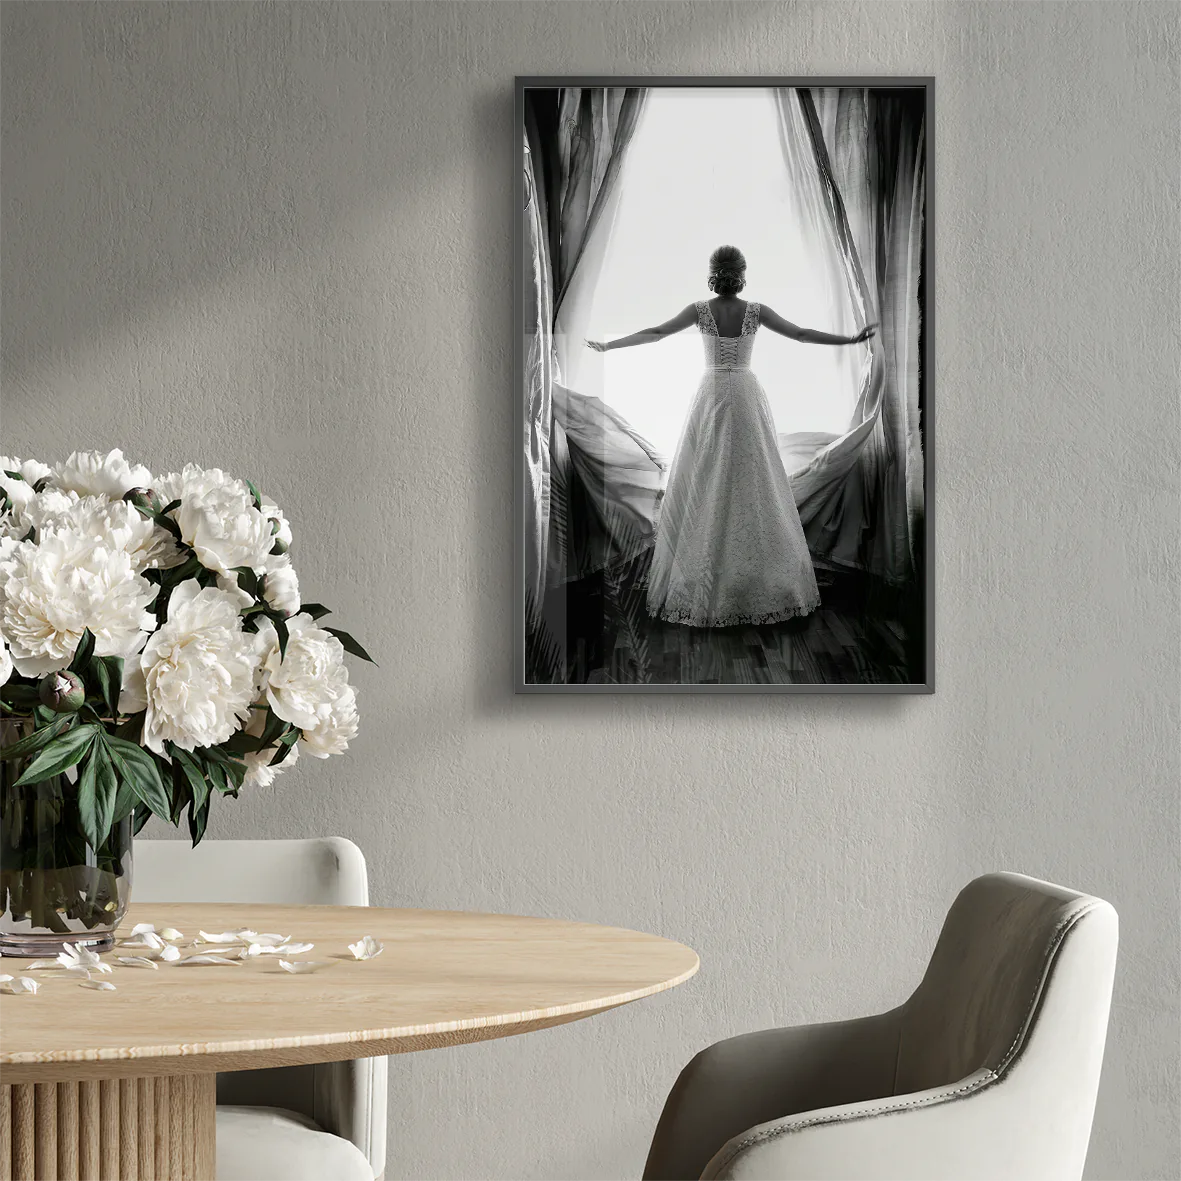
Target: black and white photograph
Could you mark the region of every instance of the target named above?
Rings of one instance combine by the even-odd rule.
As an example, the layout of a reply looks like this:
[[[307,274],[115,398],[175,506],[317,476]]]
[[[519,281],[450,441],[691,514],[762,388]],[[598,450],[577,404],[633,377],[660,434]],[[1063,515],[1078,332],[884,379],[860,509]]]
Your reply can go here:
[[[518,79],[518,438],[518,690],[933,692],[931,476],[933,468],[928,167],[934,91],[930,79],[575,79]]]

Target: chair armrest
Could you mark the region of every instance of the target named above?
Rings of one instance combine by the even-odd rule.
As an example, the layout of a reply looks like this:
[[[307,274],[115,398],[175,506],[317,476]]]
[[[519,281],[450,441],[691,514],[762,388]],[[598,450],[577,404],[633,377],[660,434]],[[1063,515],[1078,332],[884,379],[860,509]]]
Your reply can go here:
[[[368,1159],[376,1177],[380,1177],[385,1169],[386,1149],[387,1091],[388,1058],[381,1056],[340,1062],[321,1063],[313,1066],[313,1117],[321,1128],[349,1140],[360,1148]]]
[[[682,1181],[698,1177],[723,1145],[758,1125],[819,1108],[855,1103],[892,1094],[899,1036],[901,1009],[883,1014],[849,1021],[765,1031],[738,1036],[715,1044],[698,1054],[682,1071],[670,1093],[656,1129],[644,1173],[644,1181]]]
[[[1070,1151],[1069,1139],[1048,1133],[1036,1097],[1015,1079],[1002,1079],[986,1068],[956,1083],[927,1091],[802,1113],[747,1129],[726,1143],[701,1173],[702,1181],[750,1181],[773,1178],[779,1181],[1015,1181],[1067,1181],[1081,1177],[1083,1159]]]

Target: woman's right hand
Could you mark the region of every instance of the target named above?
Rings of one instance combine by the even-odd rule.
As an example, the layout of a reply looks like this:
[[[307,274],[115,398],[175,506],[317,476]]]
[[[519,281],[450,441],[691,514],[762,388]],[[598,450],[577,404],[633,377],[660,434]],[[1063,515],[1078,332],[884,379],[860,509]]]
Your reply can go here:
[[[599,353],[605,353],[608,349],[608,345],[606,342],[594,341],[588,339],[584,341],[588,348]]]
[[[853,343],[859,343],[867,340],[876,335],[877,324],[873,323],[868,325],[852,338]]]

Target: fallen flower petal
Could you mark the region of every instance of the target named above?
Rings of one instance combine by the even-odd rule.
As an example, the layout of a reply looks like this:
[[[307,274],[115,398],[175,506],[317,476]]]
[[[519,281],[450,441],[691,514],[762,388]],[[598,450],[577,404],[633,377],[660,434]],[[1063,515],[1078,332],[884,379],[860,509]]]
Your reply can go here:
[[[84,981],[79,982],[80,986],[95,990],[110,991],[116,991],[116,986],[112,982],[88,979]]]
[[[39,982],[30,977],[19,976],[14,979],[10,976],[0,981],[0,991],[12,995],[24,993],[36,994],[40,986]]]
[[[120,964],[127,967],[145,968],[154,970],[158,970],[158,964],[153,960],[146,957],[136,956],[123,956],[117,957]]]
[[[279,945],[264,945],[256,942],[250,944],[246,950],[246,955],[253,956],[266,954],[289,955],[301,954],[314,949],[314,944],[309,942],[299,943],[286,943]]]
[[[280,959],[279,964],[280,968],[289,973],[296,974],[301,974],[313,972],[325,967],[331,966],[331,961],[302,961],[296,962]]]
[[[224,944],[240,942],[241,938],[238,932],[234,931],[229,931],[217,933],[209,933],[203,930],[199,930],[198,935],[201,942],[220,944]]]
[[[384,950],[384,945],[373,937],[369,935],[365,935],[356,943],[349,945],[349,949],[356,960],[368,960],[374,958]]]

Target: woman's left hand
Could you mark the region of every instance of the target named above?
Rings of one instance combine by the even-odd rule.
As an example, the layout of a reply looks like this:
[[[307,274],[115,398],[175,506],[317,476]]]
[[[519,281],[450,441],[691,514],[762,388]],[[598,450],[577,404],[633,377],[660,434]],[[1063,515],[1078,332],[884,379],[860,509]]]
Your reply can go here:
[[[877,323],[866,325],[853,339],[853,343],[859,343],[867,340],[876,335]]]
[[[586,346],[592,350],[601,353],[605,353],[608,349],[608,345],[606,342],[594,341],[587,339],[585,342]]]

